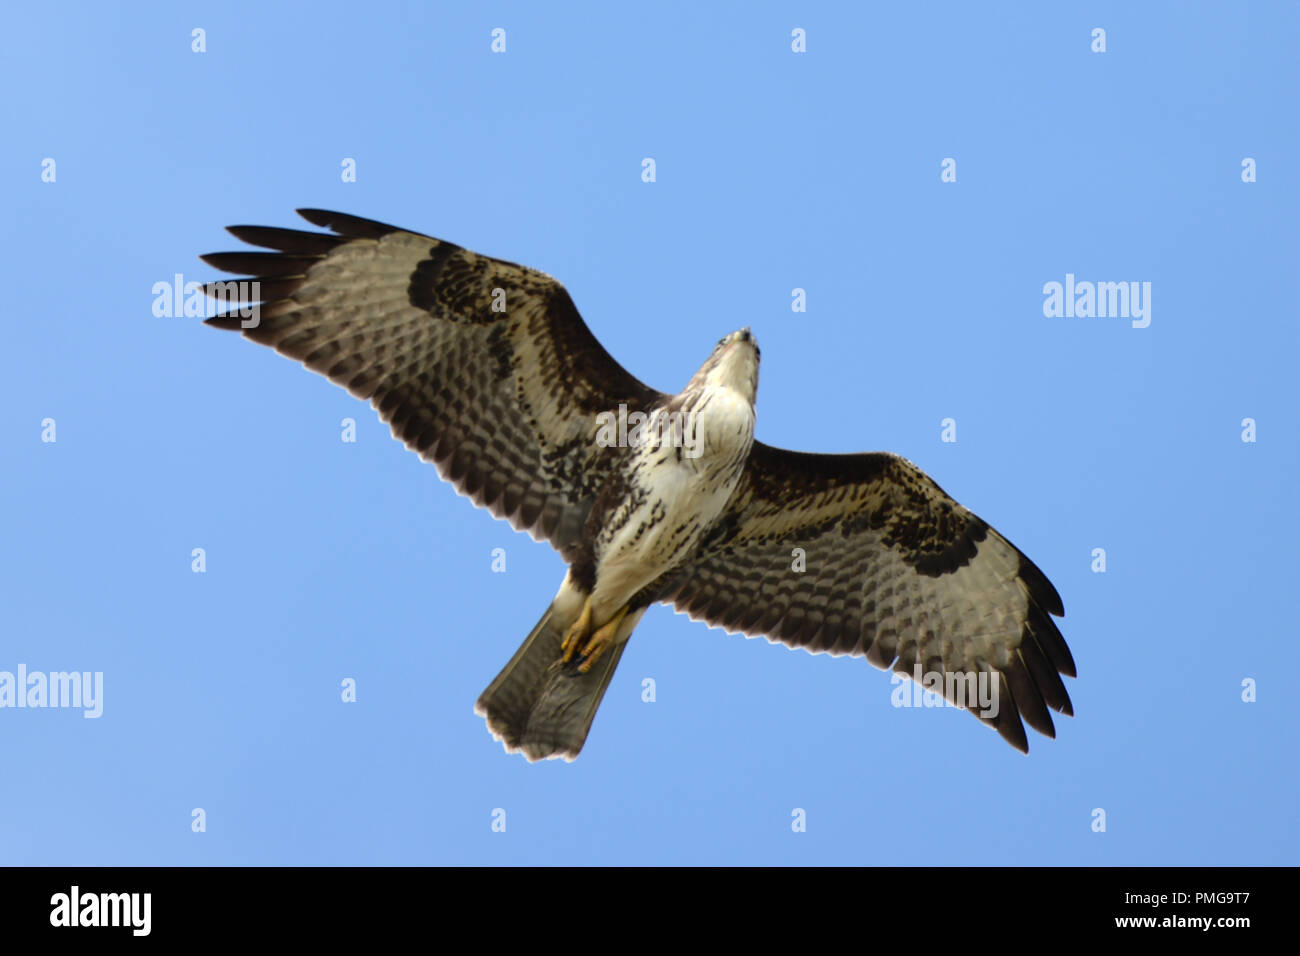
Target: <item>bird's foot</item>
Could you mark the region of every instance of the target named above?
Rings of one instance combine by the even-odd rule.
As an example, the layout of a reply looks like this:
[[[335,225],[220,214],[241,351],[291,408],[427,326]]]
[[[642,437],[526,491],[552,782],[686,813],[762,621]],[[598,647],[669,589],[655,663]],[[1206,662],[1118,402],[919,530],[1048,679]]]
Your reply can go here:
[[[581,649],[586,642],[592,628],[592,613],[590,596],[588,596],[584,603],[582,611],[578,619],[568,630],[561,646],[563,653],[563,663],[568,664]]]
[[[568,662],[574,652],[582,658],[577,668],[578,673],[586,674],[613,644],[619,626],[629,610],[629,606],[623,605],[608,621],[593,632],[582,642],[575,641],[573,646],[566,654],[565,661]]]

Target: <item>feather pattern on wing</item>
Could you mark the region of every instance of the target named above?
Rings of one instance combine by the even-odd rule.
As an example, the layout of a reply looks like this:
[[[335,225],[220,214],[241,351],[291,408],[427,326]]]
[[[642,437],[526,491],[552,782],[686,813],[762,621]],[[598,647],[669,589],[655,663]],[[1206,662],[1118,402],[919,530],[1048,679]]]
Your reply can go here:
[[[234,292],[210,282],[208,292],[232,305],[261,301],[256,327],[234,312],[207,320],[292,357],[372,403],[397,437],[428,461],[465,496],[570,556],[592,501],[626,450],[598,445],[596,415],[622,405],[643,410],[665,399],[615,363],[586,326],[564,287],[550,276],[524,266],[476,254],[457,245],[357,217],[318,210],[298,210],[305,219],[333,234],[254,226],[233,226],[228,231],[245,242],[277,251],[215,253],[202,258],[218,269],[252,276]]]
[[[834,655],[864,656],[875,666],[912,676],[915,668],[939,674],[983,674],[998,687],[998,715],[976,714],[1020,750],[1028,750],[1021,718],[1043,734],[1055,736],[1048,708],[1070,715],[1073,708],[1059,675],[1076,676],[1073,658],[1051,617],[1064,614],[1060,597],[1043,573],[999,533],[955,501],[913,464],[893,454],[820,455],[787,451],[755,442],[743,477],[726,510],[688,563],[660,583],[660,598],[693,617],[725,629]],[[795,571],[795,548],[804,549],[805,571]]]

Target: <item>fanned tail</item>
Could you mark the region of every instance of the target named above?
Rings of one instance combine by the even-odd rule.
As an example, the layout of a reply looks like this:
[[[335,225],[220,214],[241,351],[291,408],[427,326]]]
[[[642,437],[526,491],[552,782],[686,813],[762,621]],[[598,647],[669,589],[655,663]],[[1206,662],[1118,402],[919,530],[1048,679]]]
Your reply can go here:
[[[583,747],[596,712],[626,646],[625,639],[613,646],[584,674],[563,665],[561,647],[565,633],[577,618],[577,613],[564,613],[572,602],[557,596],[505,667],[479,697],[474,711],[485,718],[489,731],[504,744],[508,752],[521,752],[531,761],[560,757],[572,762]]]

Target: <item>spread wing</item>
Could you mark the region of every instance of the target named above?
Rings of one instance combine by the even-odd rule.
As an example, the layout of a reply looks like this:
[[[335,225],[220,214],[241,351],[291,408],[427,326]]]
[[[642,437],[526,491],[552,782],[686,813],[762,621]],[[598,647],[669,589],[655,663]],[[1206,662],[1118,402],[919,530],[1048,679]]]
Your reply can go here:
[[[253,277],[238,283],[210,283],[204,290],[231,306],[262,302],[252,318],[230,311],[207,322],[270,346],[371,402],[395,434],[473,501],[566,553],[576,540],[594,497],[621,452],[596,443],[596,415],[625,405],[642,410],[663,399],[617,364],[591,334],[563,286],[548,275],[519,265],[478,255],[459,246],[369,220],[321,210],[298,210],[304,218],[332,234],[253,226],[228,227],[238,239],[275,252],[221,252],[201,257],[216,268]]]
[[[1072,706],[1060,675],[1076,676],[1074,661],[1051,616],[1064,614],[1060,596],[1042,572],[994,529],[959,504],[913,464],[892,454],[820,455],[780,450],[756,442],[742,479],[726,511],[705,538],[695,559],[669,584],[665,599],[690,616],[713,625],[817,652],[864,656],[876,667],[906,674],[975,675],[983,674],[998,703],[996,716],[954,680],[944,680],[943,697],[964,705],[1021,751],[1029,749],[1020,717],[1046,736],[1055,736],[1048,708],[1072,716]],[[800,573],[795,548],[804,549],[806,568]]]

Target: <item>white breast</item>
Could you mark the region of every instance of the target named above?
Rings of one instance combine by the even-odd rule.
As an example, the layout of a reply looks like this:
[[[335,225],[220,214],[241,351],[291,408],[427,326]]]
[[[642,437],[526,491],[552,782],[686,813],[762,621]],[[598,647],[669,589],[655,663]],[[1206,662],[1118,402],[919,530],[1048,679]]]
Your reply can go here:
[[[739,480],[753,441],[754,411],[748,400],[728,387],[705,388],[681,419],[678,429],[660,428],[659,433],[666,439],[657,445],[648,443],[635,450],[632,494],[612,516],[608,526],[614,531],[598,540],[596,587],[591,598],[596,614],[611,613],[683,558],[724,509]]]

